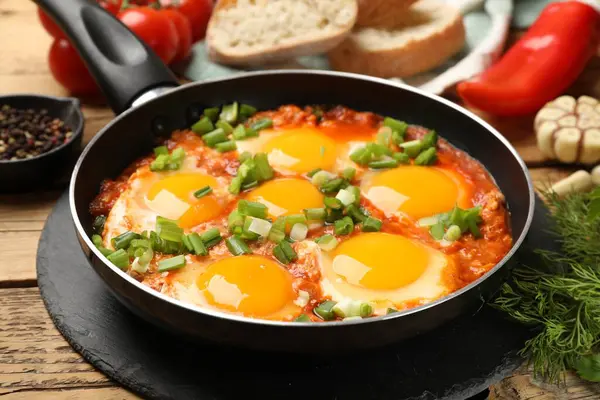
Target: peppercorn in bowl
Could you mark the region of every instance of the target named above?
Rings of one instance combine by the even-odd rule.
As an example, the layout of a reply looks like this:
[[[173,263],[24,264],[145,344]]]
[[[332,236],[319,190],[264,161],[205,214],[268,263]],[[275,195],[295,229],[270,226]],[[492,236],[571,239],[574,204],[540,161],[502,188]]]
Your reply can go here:
[[[72,164],[80,149],[84,124],[84,119],[77,99],[32,95],[0,96],[0,192],[16,192],[31,191],[51,185],[56,179],[64,175]]]

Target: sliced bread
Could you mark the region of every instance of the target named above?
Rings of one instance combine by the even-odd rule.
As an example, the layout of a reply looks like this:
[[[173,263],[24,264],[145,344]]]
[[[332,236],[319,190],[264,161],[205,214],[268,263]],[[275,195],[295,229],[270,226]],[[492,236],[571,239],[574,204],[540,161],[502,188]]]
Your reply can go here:
[[[358,28],[343,42],[336,48],[329,52],[328,56],[331,67],[337,70],[352,72],[387,78],[396,77],[401,78],[411,76],[439,66],[463,48],[465,41],[465,31],[460,10],[437,0],[420,0],[409,8],[405,13],[403,26],[392,30],[369,28]]]
[[[356,0],[220,0],[216,6],[208,26],[206,42],[210,58],[214,61],[225,64],[243,66],[266,64],[303,56],[324,53],[338,45],[350,32],[356,21],[358,7]]]
[[[385,28],[390,29],[394,28],[402,24],[406,11],[416,0],[358,0],[358,13],[356,25],[360,27]]]

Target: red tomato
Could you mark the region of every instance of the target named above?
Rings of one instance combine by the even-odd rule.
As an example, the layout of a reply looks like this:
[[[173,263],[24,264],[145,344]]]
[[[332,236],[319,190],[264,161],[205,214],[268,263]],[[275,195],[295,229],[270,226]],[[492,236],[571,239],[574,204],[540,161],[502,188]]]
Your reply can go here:
[[[49,34],[55,38],[65,38],[66,36],[62,31],[48,15],[39,8],[38,9],[38,16],[42,25]],[[104,8],[112,14],[115,15],[118,13],[122,5],[123,0],[98,0],[98,3]]]
[[[87,69],[85,65],[77,52],[66,39],[55,39],[50,49],[48,59],[50,71],[55,79],[58,82],[73,94],[79,94],[83,95],[90,94],[95,94],[99,92],[99,88]]]
[[[177,52],[172,62],[178,62],[184,60],[189,54],[192,43],[192,29],[189,20],[180,12],[175,9],[161,9],[159,12],[165,15],[173,22],[178,34],[179,42]]]
[[[176,28],[169,18],[165,15],[154,9],[146,7],[139,7],[126,10],[118,14],[118,18],[150,47],[167,65],[171,62],[177,53],[179,40]]]
[[[178,1],[170,0],[169,3],[177,7],[179,11],[187,17],[190,22],[193,31],[192,38],[193,42],[203,39],[205,36],[206,30],[213,8],[213,4],[211,0],[180,0]]]

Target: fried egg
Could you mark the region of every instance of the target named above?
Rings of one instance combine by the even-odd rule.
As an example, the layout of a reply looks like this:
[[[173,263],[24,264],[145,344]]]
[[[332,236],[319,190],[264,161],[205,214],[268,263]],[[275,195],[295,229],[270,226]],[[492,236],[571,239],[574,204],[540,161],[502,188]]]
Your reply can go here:
[[[112,209],[105,224],[105,243],[108,247],[111,238],[129,230],[140,233],[146,230],[154,230],[157,216],[177,220],[180,226],[186,230],[205,222],[212,220],[222,214],[224,209],[232,198],[226,189],[229,183],[227,178],[216,178],[211,176],[204,170],[196,166],[196,161],[195,157],[187,156],[180,170],[168,172],[153,172],[146,168],[139,169],[130,178],[128,187],[119,197]],[[197,199],[193,193],[207,185],[214,189],[212,193]]]
[[[292,277],[290,273],[274,260],[260,255],[243,255],[235,257],[230,257],[209,261],[194,261],[182,269],[172,273],[170,282],[164,291],[168,295],[189,303],[222,311],[255,318],[288,320],[293,318],[302,311],[294,302],[298,297],[292,286]]]
[[[411,165],[407,165],[381,172],[370,171],[364,175],[361,185],[361,192],[373,205],[388,216],[397,215],[404,215],[417,219],[449,211],[457,204],[463,208],[472,207],[472,185],[456,172],[442,168]]]
[[[359,130],[351,124],[338,124],[319,127],[306,126],[271,129],[261,131],[258,137],[237,142],[238,151],[254,154],[261,152],[267,153],[270,165],[279,172],[285,174],[303,174],[318,168],[330,171],[334,171],[347,166],[347,162],[340,163],[340,154],[343,160],[348,160],[348,138],[363,144],[372,139],[375,129],[365,128]]]
[[[442,272],[453,262],[439,251],[402,236],[378,232],[376,233],[362,233],[343,242],[331,253],[321,253],[321,271],[322,275],[321,286],[324,295],[338,302],[346,298],[375,303],[376,314],[385,314],[387,307],[398,306],[408,302],[428,302],[443,296],[450,291],[443,282]]]
[[[251,191],[247,196],[248,200],[260,202],[267,206],[269,215],[272,218],[294,214],[301,214],[305,208],[316,208],[323,207],[323,194],[313,185],[307,180],[300,178],[280,178],[264,183],[259,187]]]

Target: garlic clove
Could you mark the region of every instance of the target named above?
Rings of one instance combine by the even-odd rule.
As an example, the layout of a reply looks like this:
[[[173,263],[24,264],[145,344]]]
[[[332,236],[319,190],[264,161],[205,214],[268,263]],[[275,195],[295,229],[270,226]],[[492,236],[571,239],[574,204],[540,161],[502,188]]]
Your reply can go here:
[[[577,161],[578,150],[581,137],[581,131],[576,128],[562,128],[555,132],[554,152],[558,160],[564,163],[573,163]]]

